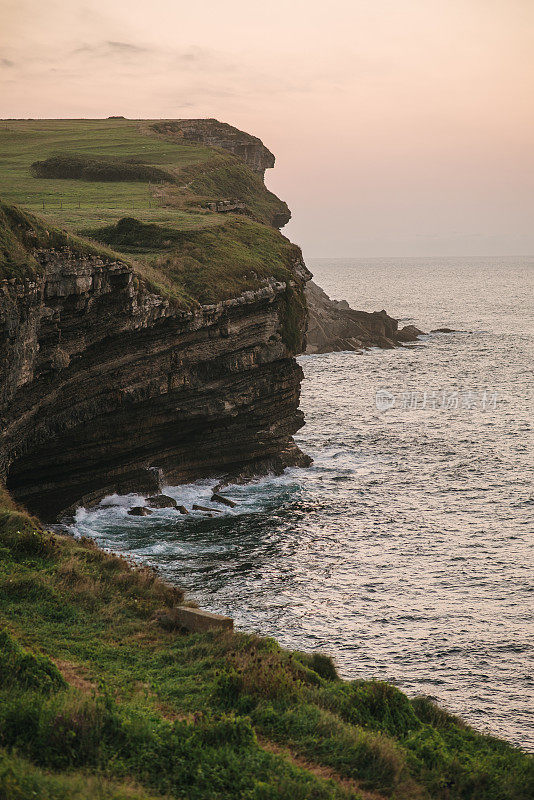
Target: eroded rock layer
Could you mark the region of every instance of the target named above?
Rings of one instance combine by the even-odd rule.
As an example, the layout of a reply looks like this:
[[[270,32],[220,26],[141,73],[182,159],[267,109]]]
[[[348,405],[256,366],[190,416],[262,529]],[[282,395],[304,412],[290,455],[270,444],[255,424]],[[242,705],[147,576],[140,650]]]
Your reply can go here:
[[[301,369],[292,356],[302,346],[307,317],[289,299],[302,294],[303,264],[297,265],[293,286],[267,279],[258,291],[188,312],[150,290],[125,263],[66,251],[40,250],[34,254],[43,269],[40,276],[0,281],[0,482],[5,481],[12,495],[47,521],[78,502],[93,501],[112,491],[157,492],[157,468],[168,480],[178,482],[227,473],[259,473],[306,461],[291,439],[304,422],[298,409]],[[291,326],[291,344],[287,336],[289,315]]]

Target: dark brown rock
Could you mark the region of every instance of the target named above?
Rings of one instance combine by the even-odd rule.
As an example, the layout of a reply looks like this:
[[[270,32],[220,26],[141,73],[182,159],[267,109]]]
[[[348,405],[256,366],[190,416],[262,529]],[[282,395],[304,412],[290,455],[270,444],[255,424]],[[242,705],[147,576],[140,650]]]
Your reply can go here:
[[[127,514],[134,516],[147,516],[153,513],[150,509],[140,506],[130,508],[128,511]]]
[[[215,509],[207,507],[197,504],[193,504],[192,507],[193,510],[198,510],[207,512],[211,512],[222,513],[222,511],[218,509]]]
[[[218,493],[214,493],[211,498],[211,501],[220,503],[232,508],[238,505],[233,501],[226,497]]]
[[[173,498],[166,495],[161,494],[152,497],[148,497],[146,501],[149,507],[154,508],[177,508],[177,502]]]
[[[413,325],[408,325],[399,330],[396,337],[397,341],[402,342],[410,342],[417,341],[419,336],[425,333]]]
[[[309,315],[306,354],[345,351],[359,351],[372,346],[388,349],[399,346],[403,342],[415,341],[422,332],[413,326],[406,326],[399,331],[397,321],[389,316],[385,310],[371,313],[352,309],[346,301],[331,300],[322,289],[310,280],[306,286],[305,292]]]
[[[279,469],[305,461],[291,437],[303,425],[303,414],[298,408],[302,370],[293,357],[303,346],[306,321],[305,306],[298,318],[297,336],[288,344],[284,343],[287,286],[272,279],[264,287],[218,304],[185,311],[153,291],[123,262],[76,254],[67,249],[34,251],[43,273],[28,283],[3,284],[0,302],[0,477],[14,497],[48,522],[84,498],[93,503],[114,492],[138,492],[152,497],[160,492],[161,469],[169,482],[179,483],[219,474],[262,474],[268,464]],[[295,292],[309,275],[301,259],[294,259]]]
[[[189,514],[189,512],[185,506],[181,505],[177,505],[176,508],[177,511],[181,514],[185,514],[185,515]]]
[[[156,619],[161,626],[167,630],[176,631],[183,629],[193,632],[204,632],[210,630],[233,630],[233,620],[229,617],[224,616],[205,611],[200,609],[186,606],[179,606],[172,609],[166,609],[156,613]]]

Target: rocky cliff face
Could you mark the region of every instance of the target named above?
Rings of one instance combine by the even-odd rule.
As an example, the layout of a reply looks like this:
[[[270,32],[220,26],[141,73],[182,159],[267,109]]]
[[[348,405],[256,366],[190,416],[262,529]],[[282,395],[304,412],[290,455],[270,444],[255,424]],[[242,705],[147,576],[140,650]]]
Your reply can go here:
[[[311,281],[306,285],[305,293],[309,311],[309,319],[306,354],[345,351],[354,351],[373,346],[385,348],[393,348],[404,342],[415,341],[422,332],[413,326],[406,326],[399,331],[397,321],[389,316],[384,310],[370,313],[351,309],[346,301],[331,300],[319,286]]]
[[[214,474],[275,471],[306,461],[291,439],[304,422],[298,409],[301,370],[292,356],[303,344],[306,319],[301,305],[291,300],[302,294],[303,280],[309,276],[301,262],[295,264],[292,285],[266,278],[259,289],[219,303],[187,311],[152,290],[124,262],[62,250],[39,249],[33,252],[39,275],[0,281],[0,476],[14,497],[47,520],[80,501],[95,500],[112,491],[155,491],[160,469],[168,480],[179,482]],[[291,344],[286,333],[291,326]]]

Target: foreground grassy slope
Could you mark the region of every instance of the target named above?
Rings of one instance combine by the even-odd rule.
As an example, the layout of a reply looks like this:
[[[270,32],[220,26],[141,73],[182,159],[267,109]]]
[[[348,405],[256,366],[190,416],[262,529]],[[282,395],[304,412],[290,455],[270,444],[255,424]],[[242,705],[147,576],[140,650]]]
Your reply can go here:
[[[153,798],[336,799],[526,800],[534,795],[532,759],[504,743],[478,734],[423,699],[411,701],[392,686],[376,682],[339,681],[329,658],[283,651],[274,641],[241,634],[183,635],[156,622],[156,610],[183,602],[181,591],[163,584],[151,570],[132,569],[125,560],[99,551],[93,544],[43,532],[38,522],[17,507],[0,485],[0,800],[43,798]],[[110,121],[0,122],[0,183],[7,203],[0,205],[0,277],[32,276],[41,268],[32,253],[36,247],[61,248],[127,260],[143,279],[184,306],[220,300],[258,286],[266,275],[286,280],[298,250],[266,222],[283,208],[246,167],[224,153],[151,135],[148,122]],[[209,200],[235,196],[247,206],[242,214],[218,214],[205,209]],[[301,310],[298,296],[288,291],[285,339],[290,346]],[[75,170],[69,178],[38,177],[51,168],[30,168],[59,154],[61,169]],[[170,177],[161,184],[145,181],[156,172],[136,170],[136,165],[156,167]],[[65,151],[80,157],[74,166],[65,163]]]
[[[379,682],[339,681],[329,659],[284,651],[272,640],[241,634],[186,635],[162,627],[155,619],[156,610],[182,601],[181,592],[161,583],[152,571],[131,568],[123,559],[103,553],[92,543],[45,533],[5,495],[0,495],[0,721],[0,797],[19,798],[107,797],[264,798],[464,798],[527,800],[534,790],[533,759],[504,743],[476,733],[426,700],[409,700],[395,688]]]

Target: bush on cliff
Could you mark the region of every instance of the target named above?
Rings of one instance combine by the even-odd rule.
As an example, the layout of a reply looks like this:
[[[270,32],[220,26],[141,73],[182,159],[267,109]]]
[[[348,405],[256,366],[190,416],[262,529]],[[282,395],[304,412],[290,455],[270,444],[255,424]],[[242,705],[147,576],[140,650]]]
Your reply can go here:
[[[33,162],[30,169],[33,176],[37,178],[56,179],[75,179],[88,181],[111,182],[125,181],[158,182],[164,181],[173,182],[175,177],[167,171],[151,165],[146,164],[135,158],[124,159],[109,157],[83,155],[59,154],[44,160]]]
[[[23,648],[6,629],[0,631],[0,690],[8,688],[33,689],[47,693],[65,687],[66,683],[55,665],[50,659],[38,654],[32,653]]]

